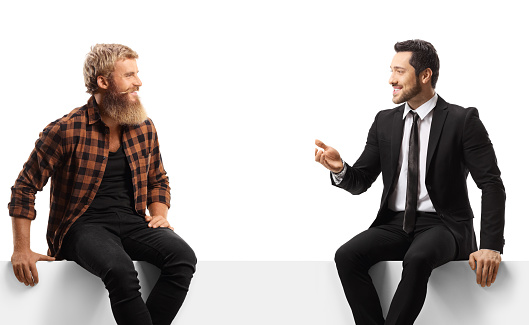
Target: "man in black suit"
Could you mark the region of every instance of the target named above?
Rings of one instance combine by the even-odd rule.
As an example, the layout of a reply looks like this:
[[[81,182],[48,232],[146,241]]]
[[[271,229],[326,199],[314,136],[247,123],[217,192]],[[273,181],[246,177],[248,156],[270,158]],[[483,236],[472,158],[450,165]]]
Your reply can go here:
[[[470,267],[476,271],[477,284],[489,286],[495,281],[504,245],[504,228],[505,192],[492,144],[475,108],[465,108],[445,102],[434,90],[439,74],[439,60],[435,49],[430,43],[420,40],[411,40],[394,44],[396,53],[391,64],[391,76],[389,82],[393,87],[393,102],[401,105],[393,109],[379,111],[370,129],[364,151],[352,167],[343,162],[337,150],[316,139],[315,160],[330,170],[332,184],[358,195],[367,190],[381,172],[384,185],[380,209],[375,220],[369,229],[357,235],[337,250],[335,260],[344,291],[357,325],[372,324],[413,324],[423,306],[429,277],[433,269],[453,260],[469,259]],[[384,260],[403,260],[402,278],[391,303],[386,320],[384,320],[379,299],[368,272],[371,266]],[[473,216],[468,197],[466,181],[469,172],[482,192],[481,244],[478,250],[473,227]]]

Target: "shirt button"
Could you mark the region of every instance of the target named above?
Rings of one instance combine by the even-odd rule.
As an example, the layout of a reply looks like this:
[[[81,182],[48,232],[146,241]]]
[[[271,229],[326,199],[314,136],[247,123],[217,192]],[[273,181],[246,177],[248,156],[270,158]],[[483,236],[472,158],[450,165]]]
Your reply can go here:
[[[108,158],[104,156],[102,159],[105,160]]]

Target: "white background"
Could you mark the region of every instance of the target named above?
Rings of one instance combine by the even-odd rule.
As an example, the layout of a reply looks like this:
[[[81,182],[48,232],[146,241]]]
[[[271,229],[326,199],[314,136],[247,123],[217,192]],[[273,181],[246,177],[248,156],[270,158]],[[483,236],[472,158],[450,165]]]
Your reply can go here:
[[[494,144],[507,193],[505,260],[528,260],[527,219],[527,123],[528,115],[527,92],[529,32],[523,1],[488,5],[486,1],[440,1],[430,4],[425,1],[296,1],[292,0],[242,1],[192,1],[169,2],[55,1],[11,1],[0,4],[0,98],[2,106],[0,196],[5,210],[0,221],[0,260],[9,260],[12,252],[11,220],[6,209],[11,188],[40,131],[49,123],[87,101],[81,67],[90,46],[99,43],[123,43],[139,53],[138,64],[143,85],[140,95],[159,132],[162,156],[172,187],[171,221],[177,232],[193,247],[200,260],[331,260],[337,247],[370,225],[377,212],[382,188],[380,179],[363,196],[353,196],[330,185],[328,172],[313,160],[316,137],[337,148],[347,162],[354,163],[364,147],[368,129],[377,111],[393,107],[388,80],[394,42],[420,37],[435,44],[442,63],[437,91],[448,102],[477,107]],[[32,225],[32,250],[46,253],[45,236],[49,203],[49,187],[37,195],[37,218]],[[480,193],[469,176],[469,187],[479,237]]]

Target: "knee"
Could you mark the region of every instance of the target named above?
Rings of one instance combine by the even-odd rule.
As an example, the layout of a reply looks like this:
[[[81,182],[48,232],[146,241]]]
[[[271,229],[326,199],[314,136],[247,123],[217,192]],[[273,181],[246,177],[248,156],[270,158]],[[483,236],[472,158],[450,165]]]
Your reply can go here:
[[[112,292],[139,292],[140,287],[139,284],[138,275],[132,263],[119,263],[110,263],[106,265],[102,273],[101,279],[104,282],[107,289]]]
[[[406,255],[403,260],[403,269],[408,270],[416,271],[422,274],[430,274],[434,267],[433,267],[430,256],[422,252],[415,253]]]
[[[195,271],[197,262],[197,258],[193,249],[186,243],[185,242],[166,256],[165,261],[165,266],[164,268],[165,272],[176,274],[183,274],[191,276]]]
[[[338,268],[339,267],[348,263],[348,253],[344,247],[345,246],[341,246],[336,252],[335,255],[334,260]]]
[[[336,251],[334,260],[338,269],[350,268],[351,267],[356,267],[363,264],[362,261],[361,255],[359,252],[349,245],[344,244]]]

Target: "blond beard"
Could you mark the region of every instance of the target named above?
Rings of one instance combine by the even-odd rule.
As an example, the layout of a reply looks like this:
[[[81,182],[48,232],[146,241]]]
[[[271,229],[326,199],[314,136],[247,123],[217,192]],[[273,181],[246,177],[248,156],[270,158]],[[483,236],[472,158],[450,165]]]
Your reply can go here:
[[[146,112],[139,98],[134,102],[129,101],[128,94],[121,94],[116,88],[115,84],[111,81],[108,91],[103,98],[100,107],[101,113],[115,120],[119,125],[134,126],[142,124],[147,118]]]

